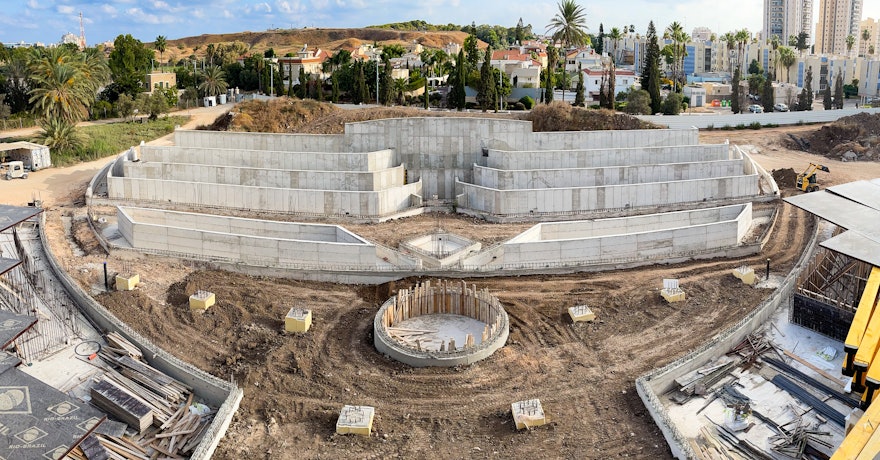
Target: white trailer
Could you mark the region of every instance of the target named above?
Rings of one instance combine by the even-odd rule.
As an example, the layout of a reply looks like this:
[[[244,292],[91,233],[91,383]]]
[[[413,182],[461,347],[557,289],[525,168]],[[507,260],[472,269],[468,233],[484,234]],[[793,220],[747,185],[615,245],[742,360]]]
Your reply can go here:
[[[0,143],[0,163],[15,161],[21,161],[25,169],[31,171],[35,171],[50,167],[51,163],[50,151],[48,146],[22,141],[8,143]]]

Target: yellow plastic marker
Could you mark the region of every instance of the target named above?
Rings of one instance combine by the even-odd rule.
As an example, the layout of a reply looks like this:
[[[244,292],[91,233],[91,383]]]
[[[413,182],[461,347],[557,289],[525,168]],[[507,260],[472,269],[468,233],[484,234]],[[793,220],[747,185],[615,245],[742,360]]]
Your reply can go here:
[[[848,376],[853,376],[855,372],[853,363],[873,313],[880,287],[880,268],[873,266],[869,276],[851,325],[845,342],[844,351],[846,355],[843,365],[842,374]]]
[[[880,404],[871,404],[868,409],[861,418],[855,425],[832,456],[830,460],[855,460],[864,451],[867,444],[877,429],[880,425]],[[867,458],[873,458],[873,455]]]

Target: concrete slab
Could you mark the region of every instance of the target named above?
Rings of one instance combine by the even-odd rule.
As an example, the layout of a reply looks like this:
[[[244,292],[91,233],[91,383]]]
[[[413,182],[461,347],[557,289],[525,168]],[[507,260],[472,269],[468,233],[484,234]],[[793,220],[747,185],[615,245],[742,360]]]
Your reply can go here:
[[[345,405],[340,412],[336,425],[336,434],[353,434],[363,436],[370,436],[375,413],[375,408],[370,406],[355,406]]]

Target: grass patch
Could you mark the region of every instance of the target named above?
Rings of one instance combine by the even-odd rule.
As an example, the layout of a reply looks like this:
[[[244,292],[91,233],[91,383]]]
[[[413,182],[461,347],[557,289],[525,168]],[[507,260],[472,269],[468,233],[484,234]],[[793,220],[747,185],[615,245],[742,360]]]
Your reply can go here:
[[[105,157],[115,155],[132,146],[137,146],[142,140],[147,142],[173,132],[175,125],[182,125],[189,119],[185,116],[172,116],[142,123],[138,122],[126,122],[89,126],[76,129],[83,141],[81,147],[67,151],[51,152],[54,166],[66,166],[78,163],[91,161]]]

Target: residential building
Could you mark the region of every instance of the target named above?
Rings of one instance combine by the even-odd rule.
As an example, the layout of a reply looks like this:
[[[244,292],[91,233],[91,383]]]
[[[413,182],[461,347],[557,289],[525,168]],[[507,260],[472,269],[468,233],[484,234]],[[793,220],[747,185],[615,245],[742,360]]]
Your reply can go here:
[[[862,0],[820,0],[820,6],[817,20],[815,39],[815,47],[814,52],[819,54],[847,55],[846,37],[850,35],[857,36],[859,32],[858,28],[862,13]]]
[[[587,98],[598,101],[603,75],[607,72],[602,69],[591,68],[587,68],[582,70],[584,74],[584,91]],[[637,78],[635,74],[632,70],[617,68],[615,70],[615,94],[626,91],[636,86]],[[578,81],[574,77],[571,89],[574,89]]]
[[[880,60],[875,59],[866,62],[861,66],[861,70],[859,76],[859,93],[862,103],[871,102],[880,103]]]
[[[785,44],[790,36],[796,36],[803,31],[809,35],[812,22],[812,0],[764,0],[762,41],[771,40],[774,36],[779,38],[780,42]]]
[[[540,87],[540,72],[543,67],[537,60],[533,59],[531,51],[523,53],[522,47],[509,49],[493,51],[490,62],[491,67],[498,69],[510,79],[513,87],[519,88],[528,87],[535,88]]]
[[[858,56],[876,57],[880,51],[880,20],[875,20],[869,17],[859,23],[857,38],[859,42],[858,51]],[[868,30],[870,36],[868,40],[866,41],[861,38],[864,30]],[[874,53],[869,55],[869,51],[873,44]]]
[[[287,56],[277,58],[277,62],[282,68],[282,75],[289,75],[293,77],[293,85],[300,84],[299,79],[300,69],[304,70],[305,74],[309,75],[315,78],[323,79],[327,77],[323,71],[323,63],[331,57],[329,53],[318,48],[310,49],[305,44],[302,49],[298,52],[296,56]]]
[[[149,90],[145,92],[150,94],[157,89],[168,89],[176,86],[176,73],[172,72],[165,72],[155,71],[146,75],[146,86]]]
[[[698,26],[693,29],[691,36],[692,39],[697,42],[708,42],[712,40],[713,33],[708,27],[702,26]]]

